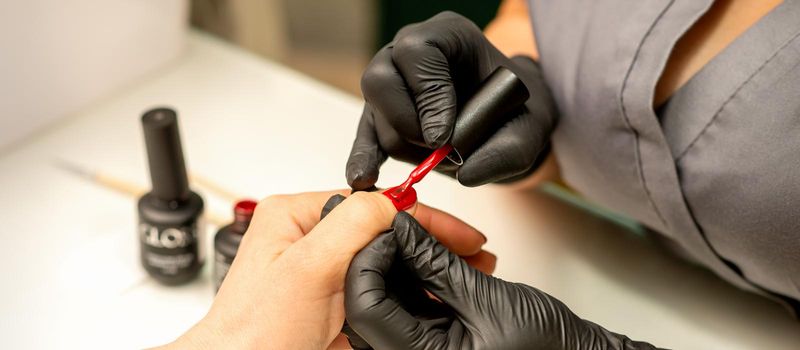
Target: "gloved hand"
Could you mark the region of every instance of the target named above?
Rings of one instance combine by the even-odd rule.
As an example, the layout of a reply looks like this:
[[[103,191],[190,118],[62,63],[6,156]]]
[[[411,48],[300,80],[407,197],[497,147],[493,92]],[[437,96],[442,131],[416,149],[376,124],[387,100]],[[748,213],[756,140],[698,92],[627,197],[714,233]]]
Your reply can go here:
[[[459,169],[445,161],[436,170],[456,178],[465,186],[475,186],[492,182],[507,182],[522,178],[532,172],[545,155],[550,134],[556,123],[557,115],[556,108],[537,63],[527,57],[520,56],[510,59],[493,46],[474,23],[455,13],[443,12],[424,22],[406,26],[399,31],[392,42],[378,52],[367,67],[362,77],[362,90],[366,103],[347,165],[346,174],[348,183],[355,191],[371,188],[377,181],[380,166],[388,156],[416,164],[429,155],[432,150],[446,144],[451,137],[459,106],[469,98],[483,80],[499,66],[508,67],[524,82],[530,93],[528,101],[518,109],[519,113],[470,155],[461,155],[467,158]]]
[[[459,219],[444,212],[421,203],[417,203],[413,211],[415,219],[430,231],[437,239],[441,240],[447,249],[464,258],[467,263],[485,273],[491,273],[494,269],[496,259],[494,255],[481,249],[486,240],[480,232]],[[347,337],[350,344],[355,350],[372,349],[345,321],[342,331]],[[345,200],[345,196],[335,195],[326,202],[321,211],[320,222],[337,206]],[[406,286],[417,288],[412,275],[398,275],[395,281],[402,282],[401,286]],[[428,299],[424,293],[423,298]]]
[[[472,268],[437,242],[408,214],[401,212],[395,216],[392,231],[380,235],[355,256],[348,270],[345,286],[346,317],[353,329],[367,342],[376,349],[656,349],[651,344],[633,341],[622,335],[610,332],[595,324],[581,319],[555,298],[530,286],[507,282],[484,274]],[[437,297],[443,304],[427,297],[423,288]]]

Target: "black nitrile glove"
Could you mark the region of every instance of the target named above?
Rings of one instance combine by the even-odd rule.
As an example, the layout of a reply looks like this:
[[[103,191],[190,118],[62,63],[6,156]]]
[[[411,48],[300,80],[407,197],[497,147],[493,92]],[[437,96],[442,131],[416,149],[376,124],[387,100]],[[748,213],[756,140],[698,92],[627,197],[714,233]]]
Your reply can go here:
[[[451,253],[424,230],[413,217],[401,211],[395,218],[392,231],[381,235],[356,255],[347,273],[345,296],[346,317],[351,327],[368,343],[377,349],[656,349],[651,344],[633,341],[622,335],[610,332],[595,324],[581,319],[555,298],[530,286],[508,282],[486,275],[470,266],[458,256]],[[426,297],[423,288],[429,291],[445,304]]]
[[[414,312],[422,317],[429,314],[435,318],[439,318],[439,323],[446,324],[450,322],[452,318],[447,311],[449,308],[445,305],[431,300],[416,281],[416,277],[406,268],[399,264],[394,266],[390,273],[392,278],[389,284],[392,288],[388,293],[387,297],[396,300],[402,300],[410,305],[416,311]],[[346,335],[351,346],[355,350],[369,350],[374,349],[363,338],[350,327],[347,321],[345,321],[341,332]],[[337,206],[347,198],[341,195],[333,195],[326,203],[323,207],[320,218],[322,220]]]
[[[397,34],[393,42],[380,50],[371,61],[363,75],[361,84],[366,103],[347,165],[346,174],[348,183],[355,191],[370,188],[377,182],[380,165],[389,157],[416,164],[451,139],[458,109],[474,92],[485,78],[500,66],[508,67],[524,82],[530,94],[528,101],[518,109],[518,114],[470,155],[462,155],[466,158],[461,168],[444,161],[436,170],[456,178],[465,186],[476,186],[492,182],[507,182],[522,178],[532,172],[545,155],[551,132],[556,124],[557,114],[555,104],[544,81],[538,64],[529,58],[520,56],[510,60],[493,46],[474,23],[455,13],[443,12],[426,21],[404,27]]]

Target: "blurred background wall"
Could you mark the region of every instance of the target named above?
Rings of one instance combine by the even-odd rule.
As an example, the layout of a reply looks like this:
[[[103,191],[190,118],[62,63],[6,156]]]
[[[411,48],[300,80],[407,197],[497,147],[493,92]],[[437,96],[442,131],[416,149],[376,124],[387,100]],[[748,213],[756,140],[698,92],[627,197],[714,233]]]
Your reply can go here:
[[[406,24],[422,21],[443,10],[453,10],[470,18],[483,27],[496,14],[500,0],[265,0],[193,0],[192,5],[192,24],[221,36],[247,49],[280,62],[360,97],[359,81],[361,73],[374,53],[383,45],[390,42],[396,31]]]
[[[391,39],[396,31],[406,24],[421,21],[443,10],[451,10],[467,15],[482,27],[495,15],[500,0],[69,0],[0,1],[0,148],[0,152],[62,117],[73,115],[151,74],[155,74],[171,61],[178,59],[185,46],[190,27],[212,33],[258,55],[278,62],[360,97],[360,75],[374,53]]]
[[[0,1],[0,149],[31,135],[36,130],[65,116],[76,113],[90,104],[132,83],[178,57],[184,47],[187,28],[188,0],[31,0],[17,1]]]

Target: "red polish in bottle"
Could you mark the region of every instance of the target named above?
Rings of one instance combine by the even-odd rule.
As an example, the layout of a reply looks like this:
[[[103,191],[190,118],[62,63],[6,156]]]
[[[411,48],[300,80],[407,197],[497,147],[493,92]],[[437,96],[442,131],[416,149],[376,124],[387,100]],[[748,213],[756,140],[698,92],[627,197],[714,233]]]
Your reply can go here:
[[[236,255],[242,239],[249,226],[258,202],[245,199],[237,202],[234,207],[234,222],[221,228],[215,236],[214,241],[214,254],[213,277],[215,288],[218,291]]]

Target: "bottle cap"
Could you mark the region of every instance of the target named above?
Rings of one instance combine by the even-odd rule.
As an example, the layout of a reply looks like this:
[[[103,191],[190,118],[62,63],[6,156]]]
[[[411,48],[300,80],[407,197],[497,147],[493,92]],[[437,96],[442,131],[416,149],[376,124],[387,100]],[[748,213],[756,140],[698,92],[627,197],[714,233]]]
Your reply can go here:
[[[190,194],[186,169],[180,139],[176,111],[166,108],[158,108],[147,111],[141,118],[144,134],[152,186],[152,195],[159,199],[166,201],[180,201],[188,199]]]
[[[233,224],[235,231],[239,232],[243,235],[247,229],[254,214],[255,209],[258,203],[252,200],[246,199],[237,202],[234,207],[234,222]]]

